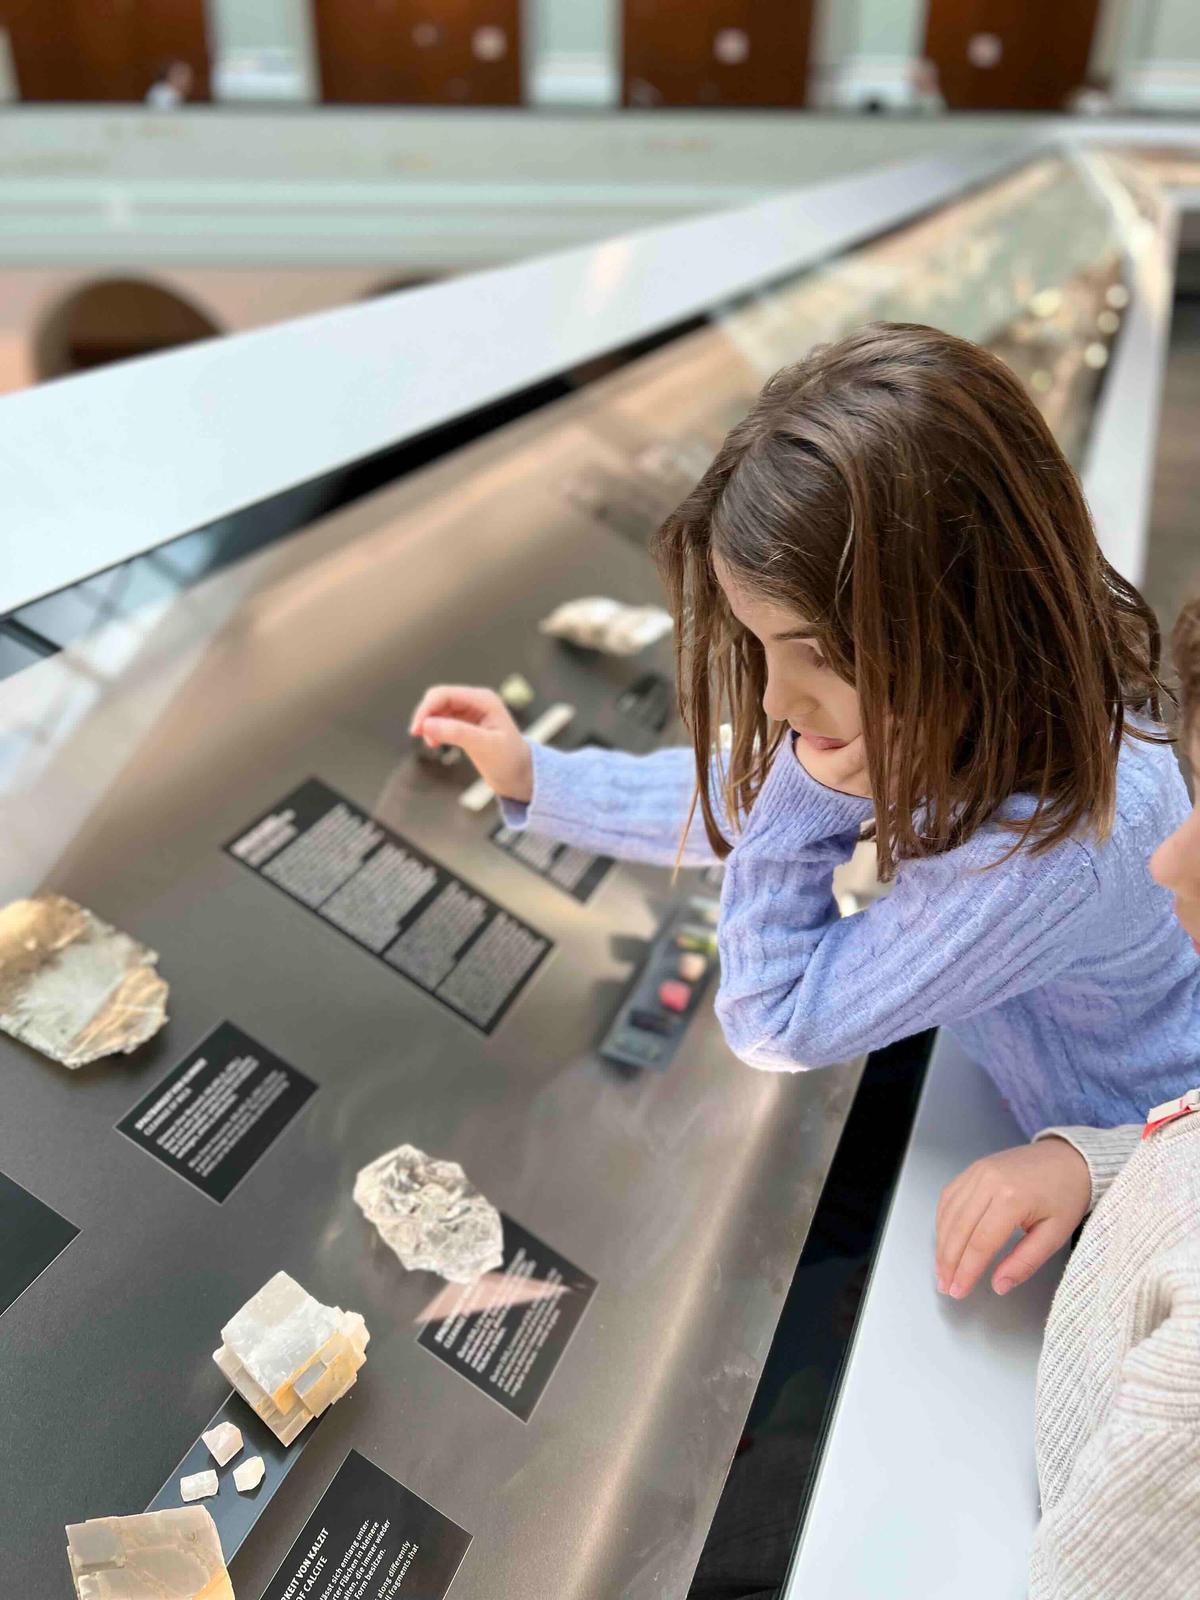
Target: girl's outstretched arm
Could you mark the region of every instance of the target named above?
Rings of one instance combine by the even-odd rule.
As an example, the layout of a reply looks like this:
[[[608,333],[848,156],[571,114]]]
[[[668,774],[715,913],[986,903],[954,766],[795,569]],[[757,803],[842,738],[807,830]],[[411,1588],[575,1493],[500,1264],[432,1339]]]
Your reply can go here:
[[[532,747],[533,775],[532,800],[527,806],[503,800],[502,809],[506,822],[587,850],[623,860],[670,866],[678,859],[686,866],[706,866],[716,861],[697,807],[680,856],[680,844],[688,818],[695,786],[695,759],[691,748],[672,748],[641,756],[607,750],[587,749],[567,754],[548,747]]]
[[[1007,836],[990,832],[955,851],[909,864],[890,895],[853,917],[841,920],[831,891],[832,870],[854,847],[863,802],[816,784],[785,743],[728,862],[720,927],[721,983],[716,1008],[730,1046],[745,1061],[761,1068],[787,1070],[831,1064],[937,1025],[961,1021],[1045,982],[1076,958],[1078,932],[1099,901],[1098,884],[1089,854],[1072,841],[1039,858],[1022,851],[1002,866],[981,871],[1007,849]]]

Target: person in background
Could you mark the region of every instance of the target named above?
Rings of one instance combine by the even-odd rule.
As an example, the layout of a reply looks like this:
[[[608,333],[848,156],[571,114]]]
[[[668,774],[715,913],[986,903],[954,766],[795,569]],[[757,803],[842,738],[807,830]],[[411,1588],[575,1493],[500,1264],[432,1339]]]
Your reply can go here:
[[[927,56],[914,61],[911,71],[911,89],[910,108],[919,112],[939,114],[947,111],[947,105],[941,89],[939,70],[936,62]]]
[[[1200,1020],[1197,1016],[1195,1087],[1174,1101],[1148,1108],[1146,1121],[1105,1130],[1089,1127],[1048,1128],[1031,1145],[981,1160],[947,1187],[938,1214],[938,1273],[968,1293],[995,1252],[1019,1228],[1024,1237],[995,1270],[999,1289],[1029,1277],[1092,1211],[1058,1288],[1050,1313],[1039,1368],[1036,1409],[1037,1466],[1043,1516],[1032,1551],[1029,1600],[1186,1600],[1197,1593],[1194,1518],[1200,1495]],[[1200,949],[1200,685],[1200,600],[1180,614],[1173,648],[1181,685],[1181,729],[1199,803],[1150,859],[1150,872],[1173,895],[1178,922]]]
[[[145,103],[155,109],[175,109],[188,101],[195,88],[195,74],[190,64],[182,59],[174,59],[164,64],[145,97]]]
[[[1098,117],[1112,114],[1116,108],[1110,81],[1102,77],[1089,77],[1084,83],[1075,89],[1066,98],[1063,110],[1076,115]]]

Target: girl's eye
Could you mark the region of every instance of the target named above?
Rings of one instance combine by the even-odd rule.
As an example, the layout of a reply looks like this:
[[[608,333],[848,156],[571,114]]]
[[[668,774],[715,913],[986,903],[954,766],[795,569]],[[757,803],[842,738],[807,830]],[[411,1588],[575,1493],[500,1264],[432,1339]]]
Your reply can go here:
[[[799,652],[803,660],[809,665],[818,670],[824,669],[827,665],[825,658],[809,644],[799,643]]]

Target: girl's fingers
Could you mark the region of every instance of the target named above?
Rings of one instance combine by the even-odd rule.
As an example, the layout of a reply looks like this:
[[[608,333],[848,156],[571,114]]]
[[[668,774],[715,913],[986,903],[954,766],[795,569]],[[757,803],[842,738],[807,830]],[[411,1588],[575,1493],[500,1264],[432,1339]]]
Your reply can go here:
[[[938,1203],[935,1219],[938,1257],[940,1261],[962,1228],[964,1214],[970,1211],[971,1219],[959,1242],[960,1247],[983,1208],[987,1197],[979,1198],[980,1183],[978,1171],[973,1167],[968,1169],[944,1189]]]
[[[1036,1223],[998,1265],[992,1277],[992,1286],[997,1294],[1004,1294],[1010,1289],[1028,1280],[1068,1239],[1074,1227],[1067,1218],[1050,1217]]]
[[[490,736],[488,732],[477,724],[443,716],[425,716],[420,735],[431,749],[441,745],[451,745],[462,749],[473,759],[485,748]]]
[[[988,1204],[989,1196],[985,1193],[980,1193],[977,1184],[970,1182],[963,1186],[957,1195],[949,1199],[945,1209],[937,1218],[935,1263],[939,1290],[948,1292],[966,1244]]]
[[[470,686],[440,685],[432,687],[425,692],[410,721],[410,732],[415,735],[420,734],[425,720],[430,716],[441,716],[463,721],[480,721],[497,710],[502,703],[495,691]]]
[[[965,1244],[949,1285],[948,1293],[955,1298],[962,1298],[971,1292],[985,1268],[997,1251],[1007,1242],[1018,1222],[1010,1207],[991,1199]]]

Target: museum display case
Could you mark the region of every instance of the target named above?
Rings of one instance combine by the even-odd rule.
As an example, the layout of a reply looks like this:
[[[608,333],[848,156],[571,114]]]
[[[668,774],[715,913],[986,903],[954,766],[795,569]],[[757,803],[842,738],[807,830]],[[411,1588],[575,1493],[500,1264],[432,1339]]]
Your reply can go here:
[[[1,928],[0,1232],[22,1241],[0,1268],[0,1371],[6,1410],[0,1481],[12,1592],[63,1600],[135,1532],[110,1523],[203,1497],[238,1596],[444,1594],[463,1600],[686,1595],[747,1422],[794,1348],[777,1340],[839,1301],[850,1311],[810,1378],[785,1520],[797,1527],[815,1441],[901,1154],[930,1040],[883,1059],[782,1076],[751,1071],[726,1048],[711,1007],[719,870],[636,868],[510,833],[465,762],[437,758],[409,738],[409,715],[430,682],[493,684],[534,738],[643,753],[683,738],[673,704],[671,639],[626,630],[629,654],[572,641],[540,626],[567,602],[601,596],[639,609],[661,602],[648,540],[773,369],[867,318],[931,321],[997,348],[1029,385],[1073,459],[1084,466],[1137,283],[1129,265],[1143,215],[1107,154],[1078,151],[999,157],[989,181],[969,172],[899,225],[729,297],[546,382],[333,471],[281,477],[276,493],[117,562],[83,555],[77,582],[20,603],[1,623],[0,758],[6,817],[2,904],[61,897]],[[23,929],[57,949],[51,912],[85,939],[123,940],[121,960],[155,987],[153,1024],[116,1028],[103,994],[87,999],[123,1052],[94,1059],[46,1012],[59,1001]],[[878,891],[861,857],[838,880],[846,915]],[[245,1439],[228,1471],[210,1439]],[[64,1038],[83,1064],[51,1059],[49,1038]],[[825,1182],[838,1152],[840,1201]]]

